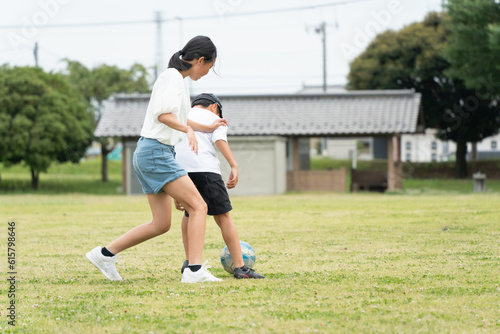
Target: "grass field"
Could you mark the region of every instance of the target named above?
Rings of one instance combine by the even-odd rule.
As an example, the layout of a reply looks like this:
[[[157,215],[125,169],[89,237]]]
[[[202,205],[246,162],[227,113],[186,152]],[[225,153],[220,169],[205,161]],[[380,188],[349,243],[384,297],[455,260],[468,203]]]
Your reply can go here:
[[[218,283],[187,285],[180,283],[180,267],[184,259],[180,231],[180,212],[175,212],[171,232],[122,253],[118,268],[125,282],[109,282],[87,261],[83,254],[97,245],[103,245],[133,227],[151,218],[144,196],[49,195],[0,195],[0,211],[2,219],[5,258],[2,267],[3,292],[0,298],[0,331],[14,331],[7,323],[7,264],[6,245],[9,219],[16,222],[17,287],[16,292],[16,333],[386,333],[500,333],[500,194],[461,194],[423,191],[403,194],[291,194],[279,196],[233,198],[233,214],[242,240],[249,242],[257,252],[256,270],[266,275],[266,280],[236,281],[220,267],[219,254],[224,245],[213,220],[208,220],[204,257],[212,265],[211,272],[225,281]]]
[[[40,186],[38,190],[31,190],[31,176],[28,168],[18,165],[8,168],[0,166],[0,173],[1,181],[0,194],[54,194],[71,193],[108,195],[121,194],[121,167],[121,161],[108,161],[109,174],[109,183],[102,183],[100,173],[100,158],[87,160],[79,164],[66,163],[62,164],[55,164],[49,168],[48,172],[40,174]],[[451,179],[414,179],[404,178],[403,182],[404,194],[427,194],[448,193],[461,194],[472,193],[473,189],[472,179],[457,180]],[[337,161],[328,159],[313,160],[316,168],[322,167],[318,162],[324,161],[330,164],[322,166],[337,168],[345,167],[346,161]],[[487,179],[486,184],[487,192],[500,193],[500,180]],[[359,167],[373,169],[386,168],[386,162],[376,161],[372,162],[362,161]],[[350,184],[350,178],[348,174],[347,189]],[[334,162],[338,165],[330,165]]]
[[[8,168],[0,166],[1,185],[0,194],[13,194],[11,193],[24,194],[28,193],[37,194],[83,193],[86,194],[116,194],[121,192],[121,161],[108,161],[108,174],[109,182],[105,183],[101,183],[101,160],[93,158],[77,164],[68,163],[60,164],[53,164],[46,173],[40,173],[39,190],[31,190],[31,176],[29,168],[21,165],[16,165]]]

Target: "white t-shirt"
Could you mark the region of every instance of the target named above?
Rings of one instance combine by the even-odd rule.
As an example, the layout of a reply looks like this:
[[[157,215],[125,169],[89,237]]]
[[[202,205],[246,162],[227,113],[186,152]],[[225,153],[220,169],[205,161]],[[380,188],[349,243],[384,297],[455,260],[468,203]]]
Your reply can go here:
[[[209,172],[221,174],[220,168],[220,164],[216,150],[213,144],[219,140],[223,140],[227,142],[227,126],[220,126],[212,133],[208,133],[195,131],[196,138],[198,142],[198,156],[189,147],[187,136],[187,134],[183,134],[183,140],[175,146],[176,156],[176,160],[182,168],[188,172]],[[188,118],[193,121],[201,124],[210,125],[219,118],[218,116],[208,110],[202,108],[194,107],[189,112]]]
[[[182,76],[178,70],[174,68],[168,68],[158,77],[153,87],[144,122],[140,135],[146,138],[155,139],[164,144],[173,146],[182,140],[183,132],[175,130],[157,120],[159,115],[166,113],[171,113],[175,116],[177,120],[184,124],[187,124],[187,118],[190,108],[190,99],[189,90]]]

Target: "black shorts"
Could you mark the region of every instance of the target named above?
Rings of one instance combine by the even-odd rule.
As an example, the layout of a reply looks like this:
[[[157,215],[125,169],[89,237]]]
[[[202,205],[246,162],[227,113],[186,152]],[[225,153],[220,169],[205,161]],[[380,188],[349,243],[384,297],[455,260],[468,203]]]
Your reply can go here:
[[[193,173],[187,173],[195,185],[201,195],[207,204],[208,208],[208,215],[218,215],[226,213],[232,210],[232,208],[227,190],[220,174],[208,172],[197,172]],[[185,213],[186,217],[190,217],[186,210]]]

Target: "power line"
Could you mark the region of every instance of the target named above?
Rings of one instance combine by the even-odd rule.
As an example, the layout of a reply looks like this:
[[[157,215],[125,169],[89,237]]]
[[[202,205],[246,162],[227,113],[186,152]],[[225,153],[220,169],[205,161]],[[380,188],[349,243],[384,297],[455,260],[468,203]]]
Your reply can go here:
[[[13,48],[10,48],[6,49],[1,49],[0,52],[12,52],[13,50]],[[30,48],[24,48],[22,49],[31,50],[31,48]]]
[[[155,20],[143,20],[141,21],[131,21],[111,22],[89,23],[72,23],[66,24],[48,25],[40,26],[37,28],[66,28],[79,27],[102,26],[124,25],[143,24],[147,24],[155,22]],[[16,25],[12,25],[10,26],[0,26],[0,29],[19,29],[24,28],[24,26]]]
[[[345,5],[362,2],[372,1],[374,0],[352,0],[350,1],[344,1],[338,2],[313,5],[299,7],[285,8],[279,9],[258,11],[252,12],[248,12],[229,14],[221,15],[224,17],[236,17],[256,15],[269,14],[284,12],[307,10],[320,8],[337,6],[341,5]],[[183,18],[186,20],[193,20],[208,19],[219,18],[222,16],[199,16],[195,17],[191,17]]]
[[[220,15],[209,15],[185,17],[166,18],[161,20],[161,22],[169,22],[181,19],[185,21],[196,20],[215,19],[237,17],[259,15],[279,13],[295,11],[308,10],[321,8],[338,6],[370,1],[374,0],[352,0],[348,1],[344,1],[305,6],[258,11],[250,12],[236,13]],[[106,22],[84,23],[77,23],[57,24],[40,26],[37,28],[61,28],[84,27],[105,26],[124,25],[147,24],[158,22],[156,18],[156,19],[128,21]],[[24,26],[18,25],[10,25],[8,26],[0,26],[0,29],[19,29],[24,28]]]

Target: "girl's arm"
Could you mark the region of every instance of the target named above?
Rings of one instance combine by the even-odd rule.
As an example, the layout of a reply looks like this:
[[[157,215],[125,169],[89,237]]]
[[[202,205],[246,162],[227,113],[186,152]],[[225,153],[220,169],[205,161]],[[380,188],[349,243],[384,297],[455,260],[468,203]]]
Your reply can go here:
[[[231,168],[229,179],[226,185],[228,189],[231,189],[235,187],[238,181],[238,167],[236,162],[227,142],[223,140],[218,140],[214,143],[229,164]]]
[[[188,140],[189,146],[191,150],[198,154],[198,145],[194,131],[190,126],[182,123],[171,113],[165,113],[158,116],[158,121],[164,124],[173,129],[183,132],[187,133]]]
[[[216,130],[219,126],[223,125],[227,126],[228,124],[227,120],[225,119],[221,119],[219,118],[210,125],[206,125],[199,123],[193,121],[189,119],[187,120],[187,124],[191,127],[196,131],[200,132],[204,132],[211,133]]]

